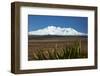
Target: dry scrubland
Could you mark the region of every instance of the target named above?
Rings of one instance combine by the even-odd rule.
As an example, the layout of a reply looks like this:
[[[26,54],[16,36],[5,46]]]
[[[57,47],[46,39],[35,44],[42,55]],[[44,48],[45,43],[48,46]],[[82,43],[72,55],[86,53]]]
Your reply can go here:
[[[87,58],[88,56],[87,43],[88,45],[87,41],[88,43],[87,38],[87,36],[29,36],[28,45],[28,60],[47,60],[62,59],[72,59],[83,58]]]

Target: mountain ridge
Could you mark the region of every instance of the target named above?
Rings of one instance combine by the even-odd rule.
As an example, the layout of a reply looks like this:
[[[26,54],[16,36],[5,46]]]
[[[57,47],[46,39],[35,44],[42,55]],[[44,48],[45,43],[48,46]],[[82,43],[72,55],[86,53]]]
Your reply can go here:
[[[62,36],[66,36],[71,35],[69,36],[73,36],[77,35],[75,36],[82,35],[87,35],[87,34],[79,32],[73,28],[69,27],[68,28],[64,28],[53,26],[49,26],[47,27],[33,31],[28,32],[28,35],[45,35],[43,36],[48,35],[49,37],[49,35]]]

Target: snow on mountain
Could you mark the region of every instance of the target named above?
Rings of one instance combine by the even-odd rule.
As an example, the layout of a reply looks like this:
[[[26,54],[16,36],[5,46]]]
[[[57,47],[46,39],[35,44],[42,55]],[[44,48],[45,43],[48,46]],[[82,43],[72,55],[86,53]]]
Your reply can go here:
[[[61,35],[65,36],[70,35],[87,35],[84,33],[79,32],[72,28],[64,28],[53,26],[49,26],[35,31],[31,31],[27,34],[32,35]]]

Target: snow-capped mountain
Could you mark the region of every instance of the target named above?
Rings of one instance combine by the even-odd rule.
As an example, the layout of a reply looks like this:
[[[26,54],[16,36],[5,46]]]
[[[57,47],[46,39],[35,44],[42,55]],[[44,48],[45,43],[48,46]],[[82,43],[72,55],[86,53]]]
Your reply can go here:
[[[60,35],[64,36],[71,35],[87,35],[84,33],[79,32],[72,28],[64,28],[53,26],[49,26],[38,30],[32,31],[31,31],[27,34],[32,35]]]

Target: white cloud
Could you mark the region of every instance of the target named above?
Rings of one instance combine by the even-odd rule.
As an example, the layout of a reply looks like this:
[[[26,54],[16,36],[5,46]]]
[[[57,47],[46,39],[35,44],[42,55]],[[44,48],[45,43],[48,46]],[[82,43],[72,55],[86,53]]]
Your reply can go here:
[[[79,32],[72,28],[64,28],[53,26],[47,26],[49,27],[45,27],[45,28],[34,31],[29,32],[28,34],[31,35],[61,35],[65,36],[70,35],[87,35],[84,33]]]

